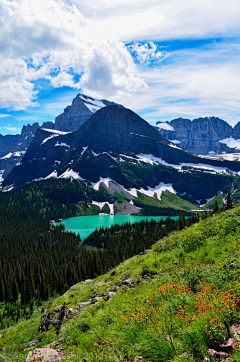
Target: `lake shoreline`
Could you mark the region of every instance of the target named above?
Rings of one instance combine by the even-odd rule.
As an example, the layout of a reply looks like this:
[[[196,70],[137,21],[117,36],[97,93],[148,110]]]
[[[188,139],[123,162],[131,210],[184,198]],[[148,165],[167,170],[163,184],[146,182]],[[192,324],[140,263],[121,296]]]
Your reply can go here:
[[[148,220],[148,221],[152,220],[159,221],[163,219],[165,220],[169,217],[177,220],[179,216],[151,216],[129,215],[117,215],[101,214],[96,215],[79,216],[63,219],[59,222],[55,222],[54,225],[64,225],[65,231],[74,232],[77,236],[78,234],[83,241],[93,232],[101,227],[105,228],[117,224],[121,225],[130,222],[131,224],[136,222],[140,222],[144,220]]]

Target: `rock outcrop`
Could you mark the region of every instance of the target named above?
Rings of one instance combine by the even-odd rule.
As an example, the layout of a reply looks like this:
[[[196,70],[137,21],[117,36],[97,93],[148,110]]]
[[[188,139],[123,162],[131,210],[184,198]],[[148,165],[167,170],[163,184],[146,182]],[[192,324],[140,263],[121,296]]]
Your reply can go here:
[[[48,348],[39,348],[32,351],[30,351],[27,357],[26,362],[32,362],[36,361],[43,362],[52,362],[61,361],[63,358],[63,353],[59,352],[56,351],[56,350]]]
[[[63,113],[56,117],[54,127],[54,129],[64,131],[70,131],[68,132],[76,131],[98,110],[106,106],[112,105],[116,105],[122,108],[124,107],[113,102],[105,100],[97,100],[91,97],[82,94],[78,94],[74,99],[71,106],[66,107]]]
[[[228,123],[221,119],[216,117],[206,117],[204,118],[197,118],[192,121],[188,119],[179,118],[166,123],[158,122],[156,126],[159,131],[163,136],[177,144],[183,149],[196,154],[218,154],[224,152],[239,152],[239,150],[234,147],[230,147],[231,144],[219,142],[232,137],[236,139],[240,139],[240,122],[233,128]]]
[[[64,319],[66,319],[68,315],[68,311],[65,306],[65,304],[61,305],[60,305],[55,308],[52,313],[47,312],[47,311],[41,316],[41,320],[38,331],[40,332],[44,332],[48,331],[50,325],[52,325],[56,328],[57,334],[58,334],[60,330]]]

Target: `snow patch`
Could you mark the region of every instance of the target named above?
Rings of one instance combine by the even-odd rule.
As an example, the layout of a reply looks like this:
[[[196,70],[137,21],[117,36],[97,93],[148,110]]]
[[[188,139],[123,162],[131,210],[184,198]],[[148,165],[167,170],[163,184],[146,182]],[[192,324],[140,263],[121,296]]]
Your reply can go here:
[[[44,139],[41,144],[42,145],[51,139],[55,137],[56,137],[60,136],[58,134],[54,134]]]
[[[0,160],[7,159],[8,159],[15,156],[16,157],[21,157],[24,153],[25,155],[26,151],[18,151],[13,153],[11,152],[1,158],[0,159]]]
[[[131,132],[130,133],[131,135],[135,135],[143,137],[145,137],[147,136],[139,134]]]
[[[41,129],[50,133],[52,133],[49,137],[45,138],[41,143],[41,145],[45,143],[51,139],[55,137],[57,137],[61,135],[65,135],[70,133],[72,132],[65,132],[56,130],[52,130],[43,128]]]
[[[0,170],[0,183],[4,181],[3,177],[2,177],[5,170]]]
[[[174,194],[176,194],[176,192],[173,188],[173,185],[171,184],[166,184],[162,182],[160,182],[159,185],[158,185],[153,188],[149,186],[148,185],[147,190],[143,189],[144,188],[138,189],[133,188],[129,190],[126,191],[135,197],[137,197],[137,192],[143,193],[144,194],[150,197],[152,197],[156,194],[158,199],[161,200],[161,196],[163,192],[168,191]]]
[[[57,171],[55,170],[47,176],[46,175],[45,179],[56,178],[58,177]],[[39,178],[38,180],[40,180]]]
[[[114,183],[114,181],[109,178],[103,178],[101,176],[99,181],[95,183],[91,183],[93,188],[94,189],[98,191],[100,187],[100,184],[103,183],[105,184],[108,189],[109,187],[109,182],[113,181]]]
[[[106,154],[107,155],[111,158],[116,161],[117,159],[112,156],[107,152],[105,152],[105,151],[100,153],[96,153],[93,151],[91,151],[94,157],[96,157],[102,154]]]
[[[170,164],[160,158],[154,156],[150,154],[139,154],[136,156],[139,158],[139,162],[140,161],[152,164],[160,164],[177,169],[178,171],[182,172],[184,167],[187,168],[193,168],[197,170],[204,170],[205,172],[212,173],[227,174],[231,174],[240,175],[240,171],[233,171],[226,167],[215,166],[207,164],[197,163],[196,164],[192,163],[182,163],[179,165],[174,164]],[[213,155],[211,158],[214,157]],[[209,158],[210,160],[210,157],[206,157]]]
[[[63,174],[58,177],[59,178],[63,178],[78,179],[80,178],[78,173],[74,171],[71,169],[67,169]]]
[[[8,192],[14,189],[14,186],[12,185],[8,186],[6,187],[8,188],[3,189],[2,192]]]
[[[66,145],[68,144],[62,142],[60,143],[57,142],[55,145],[56,146],[65,147],[70,148],[70,145]]]
[[[57,130],[42,128],[41,129],[45,131],[53,134],[64,135],[71,133],[72,132],[65,132]]]
[[[162,123],[158,123],[156,126],[157,128],[166,130],[171,131],[175,131],[175,130],[169,123],[163,122]]]
[[[235,139],[231,137],[224,139],[219,141],[220,143],[225,144],[230,148],[233,148],[240,149],[240,139]]]
[[[80,157],[80,159],[86,150],[87,150],[88,146],[84,147],[83,146],[83,151],[81,152]],[[72,161],[73,161],[73,160],[72,159]]]
[[[84,105],[93,113],[94,113],[98,110],[107,106],[100,100],[93,99],[86,97],[88,96],[79,95],[80,98],[84,101]]]
[[[225,153],[223,154],[215,155],[207,158],[211,159],[221,160],[234,161],[240,161],[240,153]]]
[[[92,205],[93,204],[100,207],[101,211],[103,207],[106,203],[109,207],[110,211],[110,215],[114,215],[114,204],[110,204],[109,202],[102,202],[92,201]]]
[[[171,140],[172,143],[176,144],[180,144],[182,142],[178,140]]]

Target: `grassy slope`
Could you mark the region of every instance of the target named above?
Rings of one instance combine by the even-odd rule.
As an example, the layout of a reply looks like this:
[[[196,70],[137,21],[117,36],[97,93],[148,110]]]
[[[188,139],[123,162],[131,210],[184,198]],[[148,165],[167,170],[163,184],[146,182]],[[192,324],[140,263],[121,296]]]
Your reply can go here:
[[[71,319],[66,320],[60,334],[64,339],[66,361],[78,361],[85,357],[88,361],[118,361],[117,352],[115,353],[112,346],[117,349],[122,357],[122,361],[133,361],[136,356],[143,356],[143,361],[186,361],[185,357],[178,357],[188,350],[191,356],[188,360],[193,360],[197,361],[199,356],[206,356],[208,348],[211,344],[210,335],[203,335],[204,325],[204,317],[200,317],[191,322],[191,326],[181,324],[174,319],[177,306],[189,305],[193,309],[194,293],[199,293],[199,280],[204,284],[209,283],[211,287],[217,285],[221,293],[235,287],[235,280],[239,278],[240,268],[240,255],[238,242],[240,233],[240,205],[232,210],[202,221],[190,228],[174,234],[162,240],[154,245],[148,254],[141,256],[136,256],[126,261],[108,273],[89,282],[83,282],[74,286],[61,297],[51,302],[48,308],[49,313],[53,310],[55,306],[66,303],[67,308],[74,307],[77,303],[86,301],[92,296],[100,296],[105,290],[116,291],[116,295],[107,301],[103,300],[82,312],[77,314]],[[22,322],[14,327],[1,331],[0,347],[5,347],[6,351],[1,353],[13,360],[24,361],[28,352],[23,350],[27,345],[29,341],[40,338],[39,347],[52,342],[57,339],[53,326],[47,333],[37,333],[40,320],[40,314],[28,321]],[[152,320],[148,320],[131,323],[131,315],[136,313],[144,307],[150,310],[150,306],[156,307],[155,301],[158,305],[164,301],[164,305],[158,311],[154,324],[162,321],[163,317],[168,320],[168,325],[174,325],[173,331],[163,331],[161,326],[151,329]],[[166,296],[160,296],[160,287],[172,282],[185,285],[194,290],[180,296],[173,292]],[[224,317],[228,325],[239,320],[238,313],[224,310]],[[134,288],[123,287],[119,288],[120,282],[129,277],[135,278]],[[170,334],[173,338],[176,353],[173,352],[169,343],[161,342],[162,338],[168,339]],[[213,337],[220,343],[228,337],[225,330]],[[239,350],[234,350],[234,358],[239,362],[240,356]],[[184,336],[184,342],[181,337],[188,326],[192,328]],[[98,337],[95,333],[104,338],[105,342]],[[175,307],[173,315],[171,309]],[[181,323],[190,323],[181,320]],[[129,320],[125,321],[126,315]]]
[[[170,208],[176,210],[189,211],[199,209],[200,208],[190,202],[185,200],[179,196],[168,191],[164,191],[161,196],[161,200],[158,200],[160,199],[154,197],[150,197],[142,193],[138,192],[138,197],[133,199],[135,200],[134,201],[137,206],[141,206],[144,207],[145,205],[150,206],[162,208]]]
[[[203,209],[208,209],[206,210],[211,209],[209,210],[213,209],[215,203],[217,200],[219,208],[222,208],[224,205],[223,200],[223,196],[220,192],[216,197],[207,203],[203,206]]]

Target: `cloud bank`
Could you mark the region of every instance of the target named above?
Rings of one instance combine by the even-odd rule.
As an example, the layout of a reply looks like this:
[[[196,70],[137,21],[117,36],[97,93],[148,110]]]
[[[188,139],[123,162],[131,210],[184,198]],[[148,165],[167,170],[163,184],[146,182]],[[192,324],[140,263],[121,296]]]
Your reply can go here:
[[[18,111],[39,106],[38,92],[41,88],[41,80],[47,81],[54,88],[68,87],[99,98],[107,98],[123,104],[139,112],[150,121],[169,119],[180,116],[197,116],[214,115],[222,117],[233,124],[240,120],[240,97],[239,93],[240,79],[239,63],[240,59],[239,37],[240,29],[240,0],[201,0],[197,1],[185,0],[118,0],[65,0],[0,0],[0,22],[2,30],[0,34],[0,82],[0,107]],[[202,40],[207,42],[199,46],[191,45],[191,41]],[[182,45],[173,47],[179,41]]]

